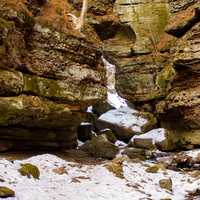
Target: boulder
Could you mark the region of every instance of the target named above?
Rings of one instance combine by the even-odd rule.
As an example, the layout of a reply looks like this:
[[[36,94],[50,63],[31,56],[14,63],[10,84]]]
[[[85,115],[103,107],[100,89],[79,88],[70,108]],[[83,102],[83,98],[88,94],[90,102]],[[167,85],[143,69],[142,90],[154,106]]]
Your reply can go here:
[[[151,166],[148,167],[148,169],[147,167],[145,171],[149,173],[156,173],[160,170],[166,170],[165,166],[162,164],[159,163]]]
[[[14,197],[15,196],[15,192],[9,188],[8,187],[4,187],[0,186],[0,196],[1,198],[5,198]]]
[[[37,166],[36,168],[36,166],[29,163],[24,163],[26,164],[22,164],[20,169],[18,170],[22,176],[28,176],[26,177],[31,178],[31,176],[36,179],[39,179],[40,175],[40,171],[39,170]]]
[[[158,129],[154,129],[144,134],[138,135],[133,136],[129,143],[129,146],[136,147],[136,148],[149,149],[158,149],[162,151],[168,151],[173,149],[174,148],[172,139],[171,139],[169,134],[166,129],[160,128]]]
[[[97,135],[106,135],[107,138],[110,142],[115,144],[115,142],[117,142],[116,136],[115,135],[111,129],[102,129],[104,130],[99,130],[101,131],[97,132]]]
[[[92,108],[93,113],[94,113],[98,116],[100,116],[104,113],[108,111],[113,108],[107,101],[103,102],[100,102],[94,105]]]
[[[121,149],[121,154],[124,155],[128,156],[130,159],[136,159],[138,158],[142,160],[145,160],[148,156],[147,150],[141,148],[137,148],[130,147],[126,148],[122,150]]]
[[[97,127],[99,130],[108,128],[111,129],[119,140],[128,141],[134,135],[139,133],[143,133],[151,129],[155,126],[156,122],[156,120],[153,115],[149,113],[139,112],[128,107],[123,107],[119,109],[114,109],[107,112],[102,115],[101,115],[97,121]]]
[[[172,191],[172,185],[173,187],[172,183],[172,179],[170,178],[168,179],[163,179],[159,180],[159,183],[160,187],[169,191]]]
[[[98,135],[100,136],[95,136],[91,139],[93,140],[88,141],[81,146],[80,145],[80,149],[88,153],[93,156],[98,158],[113,159],[117,154],[119,150],[117,146],[116,146],[107,139],[106,135]]]

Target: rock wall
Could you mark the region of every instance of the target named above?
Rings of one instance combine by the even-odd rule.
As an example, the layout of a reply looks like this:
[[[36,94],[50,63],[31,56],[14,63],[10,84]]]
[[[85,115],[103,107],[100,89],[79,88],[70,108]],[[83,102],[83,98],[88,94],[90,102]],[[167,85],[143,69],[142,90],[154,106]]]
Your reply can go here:
[[[86,23],[81,34],[74,30],[72,20],[68,14],[71,13],[78,16],[80,12],[74,7],[73,2],[69,3],[64,0],[36,1],[38,0],[1,0],[0,5],[0,144],[8,144],[7,148],[50,147],[56,147],[71,148],[76,146],[76,134],[77,126],[87,117],[85,111],[88,106],[98,102],[106,98],[106,73],[101,59],[102,53],[102,44],[91,25]],[[95,17],[101,10],[98,6],[94,4],[93,9],[96,13],[92,14],[91,17]],[[5,145],[2,145],[2,150],[6,149]],[[107,13],[101,13],[102,16]]]
[[[173,131],[176,135],[176,143],[183,145],[188,148],[192,148],[194,146],[200,146],[200,117],[199,112],[200,104],[200,89],[199,91],[200,83],[199,69],[200,63],[200,3],[197,1],[184,2],[178,1],[179,2],[172,1],[170,4],[171,12],[173,13],[170,22],[166,28],[166,32],[174,37],[174,38],[168,41],[168,44],[170,44],[171,48],[169,48],[170,58],[173,62],[173,66],[176,71],[176,76],[172,84],[172,88],[163,101],[159,102],[157,105],[157,112],[160,113],[162,125]]]
[[[135,40],[130,40],[129,34],[117,34],[115,38],[109,41],[105,41],[106,50],[107,56],[117,66],[116,83],[117,89],[121,96],[138,105],[140,109],[148,109],[155,113],[160,121],[160,125],[170,130],[174,141],[175,147],[182,147],[191,148],[200,144],[200,136],[199,93],[199,85],[200,47],[199,43],[200,33],[200,5],[198,0],[186,0],[152,1],[140,0],[136,1],[118,0],[116,3],[116,11],[120,17],[121,21],[129,24],[135,33]]]
[[[120,95],[131,102],[142,101],[148,101],[163,97],[167,93],[170,88],[170,83],[174,76],[175,72],[171,65],[171,62],[166,57],[160,56],[156,46],[163,34],[169,18],[169,6],[167,1],[137,1],[119,0],[116,1],[115,10],[122,22],[128,25],[132,28],[132,34],[135,33],[135,38],[130,37],[131,32],[124,29],[118,33],[114,39],[105,42],[106,51],[110,54],[114,55],[114,62],[117,66],[116,80],[116,86]]]

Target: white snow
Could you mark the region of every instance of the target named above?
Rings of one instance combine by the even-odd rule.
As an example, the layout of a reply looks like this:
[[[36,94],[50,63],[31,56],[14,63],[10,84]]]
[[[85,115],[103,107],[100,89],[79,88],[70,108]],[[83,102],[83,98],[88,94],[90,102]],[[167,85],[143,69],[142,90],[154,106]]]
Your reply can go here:
[[[107,96],[107,102],[112,106],[117,109],[119,109],[121,107],[126,107],[127,105],[126,101],[122,98],[116,93],[112,93],[108,91]]]
[[[93,113],[93,110],[92,112],[93,108],[94,107],[90,106],[87,108],[87,112],[89,113]]]
[[[186,199],[185,196],[186,195],[188,191],[192,191],[196,188],[199,188],[200,184],[200,180],[196,180],[192,178],[189,174],[185,174],[183,173],[170,170],[161,170],[160,169],[158,173],[148,173],[145,171],[144,162],[143,164],[139,163],[126,163],[124,167],[124,171],[125,177],[129,183],[134,185],[135,183],[137,186],[139,191],[143,191],[145,195],[140,197],[148,197],[155,200],[158,200],[166,198],[170,198],[174,200],[181,200]],[[165,190],[160,188],[159,184],[159,180],[161,179],[165,179],[167,178],[171,178],[173,183],[172,192]],[[145,162],[145,164],[147,164],[151,166],[152,164]],[[140,198],[135,198],[138,199]]]
[[[169,170],[162,171],[161,169],[158,173],[148,173],[144,170],[153,163],[148,162],[134,162],[128,161],[124,162],[123,170],[125,179],[118,178],[105,168],[104,164],[89,165],[85,164],[66,161],[54,155],[48,154],[43,155],[35,156],[22,161],[17,160],[13,163],[3,159],[0,162],[0,178],[6,180],[0,184],[0,185],[9,187],[16,192],[16,197],[12,198],[6,198],[9,200],[125,200],[136,200],[149,199],[159,200],[162,198],[170,198],[174,200],[183,200],[188,191],[192,191],[200,186],[200,180],[192,178],[189,174],[186,174]],[[39,180],[34,179],[21,176],[18,172],[21,163],[31,163],[35,165],[40,169],[41,175]],[[162,178],[171,178],[173,183],[173,191],[171,192],[164,190],[159,187],[159,180]],[[63,175],[57,174],[53,170],[64,166],[66,173],[62,174]]]
[[[117,109],[121,107],[126,107],[128,106],[125,99],[121,98],[117,93],[115,87],[115,74],[116,70],[115,65],[113,65],[107,61],[103,56],[102,59],[106,68],[107,74],[107,90],[108,88],[107,97],[107,102],[112,106]]]
[[[184,153],[187,155],[192,157],[195,158],[200,156],[200,149],[196,149],[192,150],[183,152]]]
[[[89,122],[83,122],[79,125],[85,126],[88,125],[93,125]]]
[[[119,148],[123,148],[127,146],[127,144],[125,142],[118,140],[115,142],[115,146],[118,146]]]
[[[126,107],[122,107],[118,109],[113,109],[103,114],[99,117],[99,121],[100,120],[114,124],[115,124],[122,127],[130,129],[135,132],[141,133],[141,127],[145,125],[148,121],[148,120],[140,116],[136,115],[133,114],[138,112],[137,111],[133,109]]]
[[[131,140],[133,143],[134,139],[151,139],[153,144],[160,143],[158,142],[163,142],[165,139],[166,141],[165,130],[164,128],[157,128],[159,129],[154,129],[150,131],[145,133],[146,134],[137,135],[133,136]]]

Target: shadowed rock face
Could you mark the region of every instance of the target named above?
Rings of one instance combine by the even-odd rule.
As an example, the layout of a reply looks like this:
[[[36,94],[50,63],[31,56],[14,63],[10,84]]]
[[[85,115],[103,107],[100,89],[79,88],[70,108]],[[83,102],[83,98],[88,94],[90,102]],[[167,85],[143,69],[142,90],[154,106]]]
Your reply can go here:
[[[92,105],[106,98],[106,73],[101,59],[102,53],[101,43],[96,34],[87,23],[85,26],[82,34],[73,30],[73,25],[66,13],[73,12],[68,2],[63,0],[57,1],[53,0],[47,1],[18,1],[2,0],[0,3],[0,114],[0,140],[14,140],[13,144],[18,147],[19,141],[24,139],[24,144],[30,145],[33,139],[32,146],[59,147],[66,147],[70,148],[76,146],[76,131],[77,127],[86,117],[84,111],[88,105]]]

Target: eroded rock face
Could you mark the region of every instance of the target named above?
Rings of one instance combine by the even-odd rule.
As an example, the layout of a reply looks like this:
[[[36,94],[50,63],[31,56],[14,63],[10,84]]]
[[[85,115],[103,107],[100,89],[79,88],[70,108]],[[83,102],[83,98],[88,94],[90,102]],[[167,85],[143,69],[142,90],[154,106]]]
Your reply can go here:
[[[101,59],[102,53],[102,46],[100,41],[90,25],[86,24],[83,29],[83,33],[79,33],[73,29],[73,24],[70,18],[67,14],[76,11],[71,9],[69,3],[63,0],[59,1],[51,0],[47,2],[33,1],[18,1],[2,0],[0,3],[0,111],[1,115],[0,124],[0,140],[13,140],[13,144],[16,148],[21,145],[19,141],[23,140],[25,144],[34,146],[57,147],[66,147],[70,148],[76,146],[76,130],[78,126],[86,117],[84,111],[88,105],[94,104],[106,98],[106,73]]]
[[[199,135],[200,126],[199,103],[199,85],[200,47],[199,43],[200,33],[200,5],[199,1],[193,0],[181,0],[159,1],[149,2],[144,0],[134,1],[118,0],[116,3],[116,10],[120,15],[120,19],[124,22],[128,22],[135,33],[135,40],[130,40],[127,34],[122,31],[116,35],[114,39],[104,41],[107,58],[116,65],[116,87],[119,94],[123,97],[139,106],[144,105],[151,105],[152,111],[156,113],[160,122],[161,126],[169,130],[174,148],[181,148],[179,147],[191,148],[200,144]],[[144,13],[145,9],[153,6],[154,8],[151,14]]]
[[[182,3],[178,1],[180,4],[181,9],[174,14],[173,13],[172,19],[177,18],[176,22],[173,23],[168,26],[171,31],[167,32],[174,35],[174,29],[177,34],[181,32],[184,34],[181,36],[175,34],[178,38],[176,40],[176,46],[170,48],[171,59],[173,59],[174,67],[176,71],[176,76],[172,84],[171,90],[164,100],[157,104],[157,112],[160,113],[162,124],[169,129],[174,131],[177,146],[183,146],[186,148],[191,148],[200,144],[199,135],[200,124],[199,122],[200,118],[199,112],[200,104],[199,95],[200,97],[199,82],[200,78],[199,76],[200,54],[200,45],[199,41],[200,35],[200,21],[199,10],[200,6],[199,2],[188,4],[183,10]],[[186,16],[185,13],[191,13],[191,15]]]
[[[123,28],[116,34],[114,38],[104,41],[105,49],[105,53],[110,61],[116,65],[116,87],[119,95],[132,102],[142,102],[160,98],[166,95],[171,87],[171,83],[175,74],[172,64],[166,57],[160,56],[156,46],[163,34],[169,18],[169,6],[167,1],[156,1],[150,2],[145,0],[135,1],[117,0],[115,6],[115,11],[120,17],[121,22],[129,25],[129,29]]]

